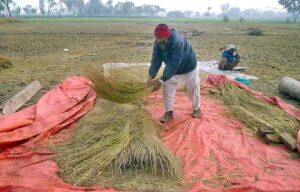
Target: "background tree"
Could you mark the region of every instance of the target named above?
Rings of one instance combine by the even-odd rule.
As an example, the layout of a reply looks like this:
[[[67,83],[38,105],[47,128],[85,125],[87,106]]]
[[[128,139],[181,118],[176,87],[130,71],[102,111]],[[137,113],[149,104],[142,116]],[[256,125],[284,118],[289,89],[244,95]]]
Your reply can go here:
[[[1,0],[0,3],[0,16],[1,16],[5,9],[5,7],[2,2]]]
[[[114,7],[114,13],[117,15],[122,16],[124,14],[123,11],[123,4],[125,3],[121,2],[118,2]]]
[[[113,15],[114,8],[113,3],[113,1],[112,0],[108,0],[105,5],[105,11],[104,9],[105,14],[110,16]]]
[[[195,17],[197,18],[201,17],[201,13],[198,11],[195,12]]]
[[[138,16],[146,16],[144,8],[144,6],[138,6],[136,7],[135,8],[135,15]]]
[[[138,15],[140,16],[154,16],[156,14],[156,10],[155,10],[154,6],[150,5],[145,5],[147,4],[143,5],[141,8],[141,12],[142,10],[141,14]]]
[[[62,0],[62,1],[65,5],[67,9],[68,12],[73,15],[83,15],[84,11],[84,0]]]
[[[48,15],[53,13],[55,6],[57,6],[57,3],[53,0],[47,0],[48,5],[48,9],[47,13]]]
[[[184,18],[185,16],[185,14],[183,12],[179,11],[170,11],[167,13],[167,17],[174,18]]]
[[[45,0],[39,0],[39,9],[41,14],[44,15],[45,15],[45,11],[46,13],[45,8]]]
[[[32,7],[30,11],[31,15],[36,15],[38,10],[39,9],[35,8]]]
[[[17,7],[12,10],[11,9],[11,14],[15,16],[20,16],[21,10],[21,8],[19,6]],[[1,11],[0,10],[0,12],[1,12]]]
[[[165,13],[167,11],[165,9],[160,7],[157,5],[149,5],[152,7],[153,11],[153,15],[149,15],[152,16],[156,16],[161,13]]]
[[[208,10],[204,13],[203,14],[204,17],[210,17],[211,15],[210,10],[211,12],[212,7],[210,6],[206,9]]]
[[[229,10],[230,6],[230,4],[228,3],[224,3],[226,4],[221,4],[220,8],[221,8],[222,13],[224,14]]]
[[[84,7],[85,3],[84,5],[84,0],[75,0],[75,12],[76,14],[81,16],[84,15]]]
[[[57,4],[58,8],[59,17],[61,17],[64,13],[65,15],[66,10],[64,2],[64,0],[59,0],[58,5]]]
[[[142,13],[138,15],[140,16],[146,16],[151,17],[156,16],[161,13],[165,12],[165,9],[158,7],[160,6],[154,5],[144,5],[140,8],[140,12],[142,12]]]
[[[224,4],[221,4],[220,9],[221,7],[222,17],[224,22],[228,22],[229,20],[229,18],[226,13],[229,9],[230,8],[230,4],[228,3]]]
[[[228,17],[239,18],[241,14],[240,8],[236,7],[231,7],[233,8],[230,8],[228,12],[226,14]]]
[[[185,10],[187,11],[184,11],[184,14],[186,18],[190,18],[192,16],[193,12],[194,11],[189,10]]]
[[[68,12],[70,13],[68,14],[74,14],[73,11],[75,4],[75,0],[63,0],[63,4],[64,3],[66,7]]]
[[[95,16],[100,15],[104,8],[104,6],[100,0],[90,0],[86,3],[85,8],[86,14],[90,16]]]
[[[37,8],[31,7],[33,6],[29,4],[27,5],[23,8],[23,12],[24,11],[26,15],[36,15],[38,10]]]
[[[133,2],[127,1],[125,3],[124,1],[123,7],[123,11],[125,16],[131,16],[133,14],[135,7]]]
[[[0,0],[1,3],[2,1],[2,3],[5,7],[8,13],[10,18],[11,18],[11,12],[10,7],[12,3],[13,5],[13,1],[11,0]]]
[[[287,8],[288,13],[292,14],[294,23],[296,23],[296,21],[300,13],[300,0],[279,0],[279,4],[283,5],[286,10]]]
[[[121,16],[132,16],[135,10],[135,7],[133,2],[127,1],[125,2],[118,2],[114,8],[115,13],[116,13]]]
[[[262,11],[258,9],[252,8],[251,9],[247,9],[243,11],[242,16],[246,18],[258,18],[262,17]]]
[[[222,21],[226,23],[229,22],[229,17],[225,14],[224,16],[223,14],[223,18]]]
[[[31,15],[32,7],[33,6],[29,4],[27,5],[23,8],[23,12],[24,11],[26,15]]]

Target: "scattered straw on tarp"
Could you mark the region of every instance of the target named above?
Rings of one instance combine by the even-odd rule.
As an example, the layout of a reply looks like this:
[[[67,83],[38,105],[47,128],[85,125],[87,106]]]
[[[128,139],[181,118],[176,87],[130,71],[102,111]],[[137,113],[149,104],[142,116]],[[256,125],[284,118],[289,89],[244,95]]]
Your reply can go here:
[[[66,181],[75,185],[82,186],[89,186],[98,185],[106,187],[114,187],[122,190],[137,191],[179,191],[179,182],[181,175],[181,165],[179,160],[167,149],[159,138],[159,132],[160,126],[151,119],[151,115],[144,109],[136,105],[113,103],[99,98],[93,110],[79,122],[78,127],[73,138],[66,143],[54,146],[55,153],[57,154],[57,161],[60,167],[62,178]]]
[[[146,95],[147,95],[151,92],[152,88],[147,86],[146,83],[141,81],[139,77],[134,74],[131,74],[121,69],[112,69],[108,71],[104,72],[104,69],[99,68],[94,66],[86,72],[86,76],[93,82],[93,87],[96,92],[98,96],[110,101],[118,103],[138,103],[143,101]]]
[[[218,88],[220,91],[220,98],[230,107],[230,112],[244,123],[245,123],[247,127],[256,132],[260,127],[271,127],[275,129],[275,133],[279,137],[279,133],[287,132],[291,134],[295,139],[297,136],[297,132],[300,127],[300,123],[296,119],[292,117],[284,111],[277,107],[261,101],[253,96],[242,89],[229,83],[225,83],[218,86]]]

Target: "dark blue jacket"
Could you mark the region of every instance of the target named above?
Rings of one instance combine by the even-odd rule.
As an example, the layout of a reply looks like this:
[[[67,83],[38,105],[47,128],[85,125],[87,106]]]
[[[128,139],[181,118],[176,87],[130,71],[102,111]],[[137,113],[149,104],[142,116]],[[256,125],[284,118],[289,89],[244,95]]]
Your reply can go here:
[[[227,51],[225,50],[224,52],[223,50],[222,57],[226,57],[226,58],[229,63],[233,62],[235,58],[239,59],[240,58],[239,54],[235,51],[234,50],[233,54],[231,54]]]
[[[162,50],[160,46],[155,42],[153,49],[151,65],[149,69],[149,76],[155,78],[163,62],[166,64],[163,75],[160,79],[166,81],[174,75],[180,74],[184,74],[192,71],[196,68],[197,64],[196,55],[191,45],[187,41],[184,37],[180,36],[173,28],[171,34],[168,40],[167,46],[165,50]]]

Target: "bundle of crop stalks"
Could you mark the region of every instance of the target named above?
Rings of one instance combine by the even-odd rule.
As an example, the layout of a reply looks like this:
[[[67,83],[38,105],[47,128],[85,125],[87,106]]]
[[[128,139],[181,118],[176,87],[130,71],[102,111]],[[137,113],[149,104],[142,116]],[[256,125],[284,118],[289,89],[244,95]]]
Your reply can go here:
[[[6,69],[11,67],[12,66],[12,62],[8,59],[0,55],[0,72],[2,69]]]
[[[231,113],[239,119],[246,124],[247,127],[255,131],[262,127],[271,127],[275,130],[275,134],[279,137],[279,133],[287,132],[295,138],[297,137],[297,132],[300,127],[300,123],[294,118],[288,114],[284,111],[277,107],[264,102],[256,98],[251,94],[240,88],[229,83],[225,83],[218,86],[218,88],[220,91],[221,98],[229,107]]]
[[[96,105],[92,111],[79,122],[78,127],[73,138],[68,142],[54,146],[54,150],[57,155],[57,161],[60,167],[62,178],[66,181],[75,185],[82,186],[93,186],[98,185],[106,187],[114,187],[118,189],[130,191],[179,191],[179,180],[181,176],[181,165],[179,160],[167,149],[159,138],[159,130],[160,126],[153,121],[150,114],[144,109],[136,105],[126,104],[119,104],[107,101],[102,99],[98,99]]]
[[[129,74],[125,71],[120,69],[113,69],[109,70],[109,73],[104,73],[104,70],[99,67],[93,67],[86,72],[86,76],[93,82],[93,87],[97,94],[104,99],[118,103],[138,103],[143,101],[146,95],[150,93],[152,88],[147,86],[142,80],[133,74]]]

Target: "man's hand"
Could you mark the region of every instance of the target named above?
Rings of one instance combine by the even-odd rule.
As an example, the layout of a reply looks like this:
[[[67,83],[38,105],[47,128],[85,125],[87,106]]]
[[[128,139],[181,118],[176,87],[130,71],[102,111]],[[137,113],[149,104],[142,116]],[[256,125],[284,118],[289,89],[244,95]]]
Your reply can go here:
[[[155,79],[151,81],[152,86],[153,84],[153,88],[152,92],[159,90],[159,89],[161,86],[161,81],[160,83],[159,79]]]
[[[153,83],[151,83],[153,79],[150,75],[147,80],[147,85],[149,86]]]

